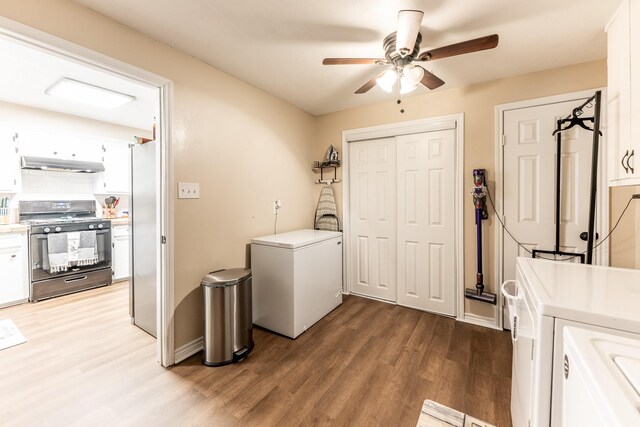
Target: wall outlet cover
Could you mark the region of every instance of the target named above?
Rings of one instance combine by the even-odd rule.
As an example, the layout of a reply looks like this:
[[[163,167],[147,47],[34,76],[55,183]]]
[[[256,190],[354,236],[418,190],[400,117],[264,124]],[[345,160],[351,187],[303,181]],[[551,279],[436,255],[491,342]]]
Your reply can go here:
[[[200,197],[199,183],[194,183],[178,182],[178,199],[199,199]]]

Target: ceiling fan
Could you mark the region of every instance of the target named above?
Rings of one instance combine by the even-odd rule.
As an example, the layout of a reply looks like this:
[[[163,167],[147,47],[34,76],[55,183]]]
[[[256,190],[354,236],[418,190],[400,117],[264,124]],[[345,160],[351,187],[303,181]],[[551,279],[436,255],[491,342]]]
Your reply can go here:
[[[383,42],[385,53],[385,58],[324,58],[323,65],[373,64],[387,66],[392,66],[374,77],[357,90],[355,94],[367,93],[376,84],[387,92],[392,92],[395,86],[399,88],[400,94],[408,93],[416,89],[419,82],[432,90],[444,85],[444,81],[419,65],[415,65],[414,62],[424,62],[495,48],[498,44],[499,36],[495,34],[442,47],[420,53],[420,44],[423,36],[419,32],[424,13],[417,10],[401,10],[398,14],[398,20],[397,31],[388,35]]]

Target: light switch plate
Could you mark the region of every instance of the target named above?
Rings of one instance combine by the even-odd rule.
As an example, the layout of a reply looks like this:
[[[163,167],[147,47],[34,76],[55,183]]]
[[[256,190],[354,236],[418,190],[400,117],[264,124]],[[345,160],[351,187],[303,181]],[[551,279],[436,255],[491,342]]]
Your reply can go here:
[[[178,199],[199,199],[200,195],[199,187],[199,183],[192,183],[178,182]]]

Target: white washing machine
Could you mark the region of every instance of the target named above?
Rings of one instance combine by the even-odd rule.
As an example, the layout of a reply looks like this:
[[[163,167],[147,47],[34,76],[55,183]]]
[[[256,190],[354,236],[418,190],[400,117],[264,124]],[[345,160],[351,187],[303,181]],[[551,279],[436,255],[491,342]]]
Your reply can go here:
[[[527,258],[517,258],[516,281],[506,281],[501,288],[508,308],[513,348],[511,406],[512,421],[515,427],[563,426],[563,367],[564,329],[573,327],[630,338],[640,336],[640,271],[635,270],[586,265]]]
[[[253,277],[253,323],[257,325],[294,339],[342,303],[342,232],[305,229],[301,230],[251,239],[251,266]]]
[[[597,427],[601,426],[614,427],[640,426],[640,335],[633,338],[623,337],[570,326],[564,329],[562,416],[562,425],[566,427]]]

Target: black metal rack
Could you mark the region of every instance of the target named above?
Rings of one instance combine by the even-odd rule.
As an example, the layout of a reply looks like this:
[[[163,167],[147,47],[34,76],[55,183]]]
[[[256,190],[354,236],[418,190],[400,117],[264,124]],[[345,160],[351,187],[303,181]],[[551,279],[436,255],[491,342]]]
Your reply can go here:
[[[556,192],[555,215],[555,241],[554,250],[542,250],[536,249],[532,250],[532,257],[536,258],[536,254],[544,254],[557,255],[580,258],[581,263],[585,264],[585,253],[564,252],[560,250],[560,225],[561,203],[561,164],[562,144],[561,133],[577,125],[585,129],[593,132],[590,193],[589,214],[587,237],[586,264],[593,264],[593,247],[595,231],[596,198],[597,186],[599,139],[602,134],[600,128],[601,92],[596,90],[595,94],[578,107],[574,108],[573,113],[563,119],[557,121],[557,128],[553,133],[556,137],[557,152],[556,159]],[[594,104],[594,116],[582,118],[583,108]],[[594,123],[593,129],[586,126],[585,121]],[[569,124],[563,129],[564,124]]]
[[[341,163],[338,159],[337,161],[327,161],[323,162],[315,161],[314,160],[312,168],[315,170],[320,170],[320,179],[316,181],[316,184],[325,184],[338,183],[341,181],[337,177],[337,168],[340,167]],[[333,168],[333,175],[334,175],[332,179],[324,179],[324,169],[330,169]]]

